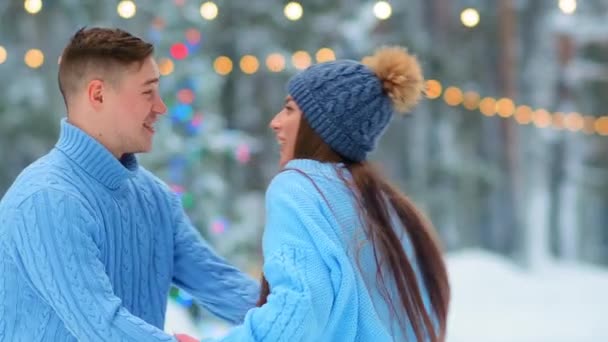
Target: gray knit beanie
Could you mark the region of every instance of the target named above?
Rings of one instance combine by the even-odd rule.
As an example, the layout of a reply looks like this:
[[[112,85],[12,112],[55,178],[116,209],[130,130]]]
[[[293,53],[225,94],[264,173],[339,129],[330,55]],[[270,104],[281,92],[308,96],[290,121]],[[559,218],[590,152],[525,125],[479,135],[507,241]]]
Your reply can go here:
[[[404,112],[412,108],[418,101],[421,96],[424,84],[420,67],[415,57],[409,55],[405,49],[398,47],[387,47],[378,50],[373,56],[364,58],[361,63],[349,60],[340,60],[313,65],[295,76],[288,82],[287,91],[298,105],[311,128],[335,151],[347,159],[357,162],[365,160],[368,152],[374,149],[378,140],[388,125],[392,116],[393,110]]]

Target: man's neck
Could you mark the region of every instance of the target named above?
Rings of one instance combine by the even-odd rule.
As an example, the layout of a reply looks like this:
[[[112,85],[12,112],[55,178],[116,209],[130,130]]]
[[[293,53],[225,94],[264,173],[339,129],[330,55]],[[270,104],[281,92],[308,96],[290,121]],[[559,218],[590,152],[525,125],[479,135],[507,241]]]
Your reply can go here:
[[[80,119],[78,116],[72,115],[68,113],[67,120],[70,124],[80,129],[96,140],[106,148],[115,158],[120,159],[125,153],[115,148],[113,148],[108,135],[103,133],[99,128],[104,126],[102,125]]]

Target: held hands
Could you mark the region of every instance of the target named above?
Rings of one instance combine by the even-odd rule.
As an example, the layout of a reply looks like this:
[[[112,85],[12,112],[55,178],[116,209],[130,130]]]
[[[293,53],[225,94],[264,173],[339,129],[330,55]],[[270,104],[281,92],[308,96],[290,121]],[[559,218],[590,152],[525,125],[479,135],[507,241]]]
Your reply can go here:
[[[185,334],[176,334],[175,336],[179,342],[199,342],[199,340],[195,338]]]

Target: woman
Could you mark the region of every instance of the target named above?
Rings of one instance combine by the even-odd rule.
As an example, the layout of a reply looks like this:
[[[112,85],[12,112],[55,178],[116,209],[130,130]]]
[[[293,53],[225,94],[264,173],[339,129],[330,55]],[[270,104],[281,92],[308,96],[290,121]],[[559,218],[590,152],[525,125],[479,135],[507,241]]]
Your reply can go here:
[[[449,286],[444,262],[432,227],[409,200],[375,171],[366,158],[389,123],[394,109],[406,112],[417,103],[423,90],[424,82],[417,60],[402,48],[391,47],[378,50],[374,56],[365,58],[362,63],[342,60],[314,65],[290,79],[284,108],[270,122],[281,148],[281,171],[272,181],[266,193],[267,221],[263,239],[264,265],[263,293],[258,307],[248,312],[244,324],[231,330],[224,341],[441,341],[445,340],[449,295]]]

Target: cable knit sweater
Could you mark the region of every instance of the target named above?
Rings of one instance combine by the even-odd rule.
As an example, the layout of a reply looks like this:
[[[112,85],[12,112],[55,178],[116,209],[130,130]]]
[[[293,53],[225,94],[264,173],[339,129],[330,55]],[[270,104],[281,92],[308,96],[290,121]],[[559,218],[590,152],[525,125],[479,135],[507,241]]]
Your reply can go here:
[[[192,227],[178,200],[162,182],[138,165],[134,155],[126,155],[118,161],[102,145],[79,129],[63,120],[59,140],[54,149],[24,170],[0,202],[0,341],[173,341],[173,337],[162,331],[169,288],[172,283],[186,290],[212,312],[233,323],[242,322],[245,314],[255,303],[259,294],[258,284],[219,257]]]
[[[374,341],[415,341],[415,336],[411,326],[401,327],[389,310],[388,305],[381,295],[376,276],[377,269],[372,249],[361,226],[352,195],[337,174],[339,169],[348,180],[351,176],[343,166],[309,160],[292,160],[286,165],[286,169],[275,177],[268,188],[266,196],[267,221],[263,239],[264,263],[263,270],[271,289],[266,304],[249,312],[243,324],[232,329],[222,341]],[[400,228],[402,244],[418,276],[419,286],[424,289],[413,249],[407,235]],[[385,277],[388,290],[395,305],[399,307],[394,281]],[[429,311],[430,305],[428,293],[423,289],[423,301]]]

